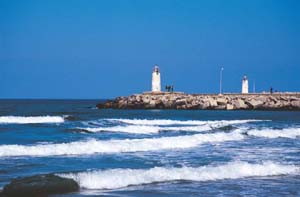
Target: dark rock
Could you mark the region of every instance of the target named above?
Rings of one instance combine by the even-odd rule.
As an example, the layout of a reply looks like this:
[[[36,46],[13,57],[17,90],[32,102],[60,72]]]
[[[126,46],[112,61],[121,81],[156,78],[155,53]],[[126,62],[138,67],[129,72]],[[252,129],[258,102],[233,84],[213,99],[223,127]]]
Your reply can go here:
[[[113,107],[113,103],[116,102],[112,100],[109,100],[104,103],[100,103],[95,106],[99,109],[105,109],[112,108]],[[117,100],[119,98],[115,99]]]
[[[65,117],[64,118],[64,119],[70,121],[74,121],[79,120],[79,118],[75,116],[69,115]]]
[[[46,175],[37,175],[29,177],[13,179],[8,185],[4,186],[2,193],[2,196],[29,196],[33,197],[38,196],[46,196],[52,194],[60,194],[79,191],[79,186],[77,182],[76,183],[73,179],[63,178],[52,174],[48,174]]]
[[[99,109],[103,109],[104,107],[104,103],[99,103],[95,106]]]

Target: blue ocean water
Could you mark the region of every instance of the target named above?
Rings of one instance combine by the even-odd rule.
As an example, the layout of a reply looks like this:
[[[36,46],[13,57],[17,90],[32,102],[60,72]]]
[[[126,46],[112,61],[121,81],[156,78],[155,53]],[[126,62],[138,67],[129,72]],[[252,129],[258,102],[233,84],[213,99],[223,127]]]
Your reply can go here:
[[[112,196],[300,196],[300,112],[244,111],[198,111],[154,110],[99,110],[94,107],[100,100],[0,100],[0,188],[8,183],[14,178],[46,173],[54,173],[60,176],[72,178],[78,182],[81,188],[80,192],[64,195],[65,196],[97,195]]]

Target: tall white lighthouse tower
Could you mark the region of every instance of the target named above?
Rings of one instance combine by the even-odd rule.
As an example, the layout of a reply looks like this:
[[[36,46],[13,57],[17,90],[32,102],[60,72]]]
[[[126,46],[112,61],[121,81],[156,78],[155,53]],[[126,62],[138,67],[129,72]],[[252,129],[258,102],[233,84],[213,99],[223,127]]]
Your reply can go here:
[[[159,68],[157,65],[155,65],[152,73],[152,92],[161,92],[161,80]]]
[[[247,76],[244,76],[242,82],[242,94],[248,94],[248,81]]]

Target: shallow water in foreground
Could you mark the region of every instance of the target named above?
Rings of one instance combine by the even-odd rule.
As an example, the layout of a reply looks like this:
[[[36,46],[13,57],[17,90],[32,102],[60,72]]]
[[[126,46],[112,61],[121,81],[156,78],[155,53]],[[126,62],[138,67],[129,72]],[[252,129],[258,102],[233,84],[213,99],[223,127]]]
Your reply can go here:
[[[0,100],[0,187],[4,187],[13,178],[45,173],[54,173],[60,176],[72,178],[78,182],[81,188],[81,192],[69,194],[64,196],[99,195],[114,196],[270,196],[300,196],[300,112],[242,111],[186,111],[164,110],[98,110],[94,107],[98,101],[94,100]]]

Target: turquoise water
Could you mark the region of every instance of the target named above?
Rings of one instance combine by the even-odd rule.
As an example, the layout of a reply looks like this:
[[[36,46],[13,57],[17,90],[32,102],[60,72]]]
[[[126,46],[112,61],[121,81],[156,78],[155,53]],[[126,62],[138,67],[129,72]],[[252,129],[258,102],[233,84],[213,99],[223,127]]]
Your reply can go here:
[[[0,187],[4,187],[13,178],[45,173],[54,173],[60,176],[72,178],[78,182],[81,188],[80,192],[64,196],[98,195],[115,196],[293,196],[300,196],[300,112],[242,111],[186,111],[164,110],[99,110],[95,108],[97,100],[0,100]]]

